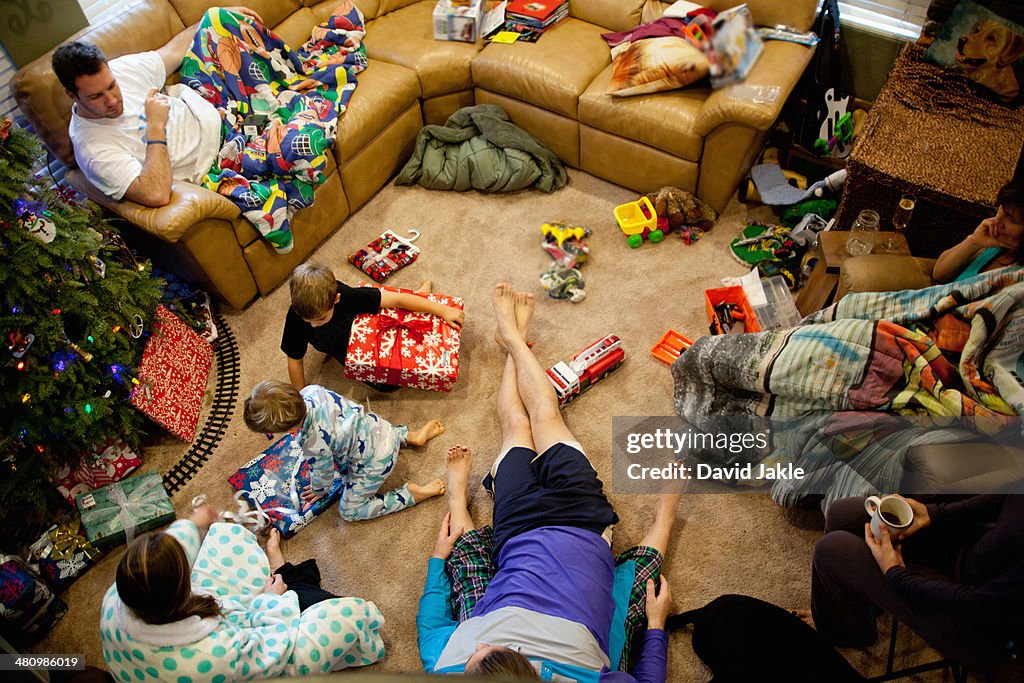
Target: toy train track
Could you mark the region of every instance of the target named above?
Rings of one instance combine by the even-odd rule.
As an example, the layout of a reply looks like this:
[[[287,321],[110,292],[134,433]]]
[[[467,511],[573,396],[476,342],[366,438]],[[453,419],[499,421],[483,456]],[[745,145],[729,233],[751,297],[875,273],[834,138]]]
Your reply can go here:
[[[240,357],[237,343],[232,332],[218,312],[214,317],[220,337],[215,347],[217,377],[213,402],[201,431],[191,446],[174,467],[163,477],[164,487],[169,495],[176,493],[196,475],[213,453],[226,431],[232,416],[238,396],[240,380]]]

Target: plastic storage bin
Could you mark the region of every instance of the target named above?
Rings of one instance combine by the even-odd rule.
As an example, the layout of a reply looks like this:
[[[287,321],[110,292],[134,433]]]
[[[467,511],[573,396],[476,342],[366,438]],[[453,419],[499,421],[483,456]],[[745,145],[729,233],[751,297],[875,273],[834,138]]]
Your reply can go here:
[[[782,275],[777,275],[770,278],[762,279],[761,282],[767,301],[765,305],[754,307],[753,312],[762,331],[790,328],[797,324],[802,317],[797,309],[792,295]]]

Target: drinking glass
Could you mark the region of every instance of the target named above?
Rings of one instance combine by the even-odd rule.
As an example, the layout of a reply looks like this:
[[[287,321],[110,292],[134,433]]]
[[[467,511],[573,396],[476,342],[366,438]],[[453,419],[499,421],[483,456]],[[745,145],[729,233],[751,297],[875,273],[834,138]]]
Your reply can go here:
[[[909,223],[909,221],[916,204],[916,198],[905,193],[901,198],[894,213],[892,218],[893,232],[887,234],[886,238],[882,245],[883,249],[887,252],[892,252],[896,251],[895,234],[904,231]]]
[[[879,226],[879,215],[876,211],[869,209],[864,209],[859,214],[850,230],[846,245],[846,252],[852,256],[861,256],[869,254],[874,246]]]

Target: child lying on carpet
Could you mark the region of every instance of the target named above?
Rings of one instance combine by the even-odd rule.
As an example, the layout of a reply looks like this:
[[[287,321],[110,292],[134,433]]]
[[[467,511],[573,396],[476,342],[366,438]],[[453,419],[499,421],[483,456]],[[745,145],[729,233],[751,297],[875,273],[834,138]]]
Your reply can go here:
[[[302,508],[306,509],[330,490],[337,471],[346,480],[339,506],[340,516],[347,521],[371,519],[410,507],[421,501],[444,493],[444,482],[440,478],[423,485],[409,484],[382,494],[378,491],[393,469],[400,447],[404,445],[421,446],[444,431],[442,423],[433,419],[412,433],[406,425],[395,426],[359,405],[318,385],[309,385],[299,391],[289,383],[277,380],[266,380],[256,385],[244,406],[244,420],[251,430],[262,433],[292,432],[301,446],[304,459],[311,459],[310,485],[301,494]]]
[[[344,366],[351,330],[355,316],[361,314],[376,314],[383,308],[397,308],[436,315],[453,328],[460,329],[464,321],[464,311],[440,304],[412,294],[386,291],[371,287],[350,287],[337,280],[330,269],[318,264],[306,263],[298,266],[293,272],[289,282],[291,302],[286,318],[280,349],[288,356],[288,375],[295,389],[302,389],[306,384],[303,359],[310,344],[316,349],[333,357]],[[368,386],[379,391],[389,392],[398,388],[390,385],[367,382]],[[427,279],[417,291],[430,293],[432,283]]]

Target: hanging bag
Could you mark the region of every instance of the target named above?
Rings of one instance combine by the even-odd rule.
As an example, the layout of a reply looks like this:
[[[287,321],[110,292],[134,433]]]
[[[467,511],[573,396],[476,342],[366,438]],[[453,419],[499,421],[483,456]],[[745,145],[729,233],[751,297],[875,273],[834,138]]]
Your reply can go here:
[[[377,283],[382,283],[395,272],[416,260],[420,252],[418,248],[412,244],[420,235],[419,230],[410,230],[410,237],[404,238],[391,230],[387,230],[378,238],[351,256],[349,261],[368,275]]]

